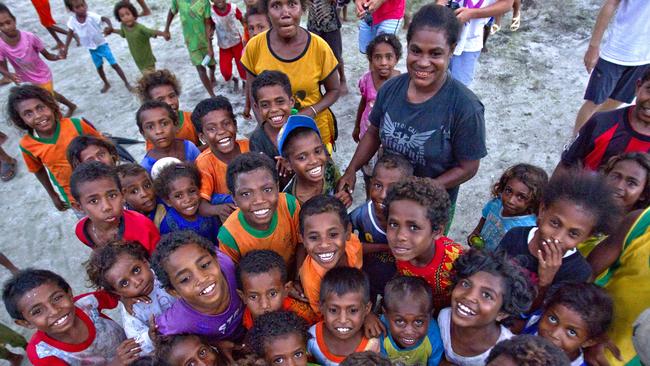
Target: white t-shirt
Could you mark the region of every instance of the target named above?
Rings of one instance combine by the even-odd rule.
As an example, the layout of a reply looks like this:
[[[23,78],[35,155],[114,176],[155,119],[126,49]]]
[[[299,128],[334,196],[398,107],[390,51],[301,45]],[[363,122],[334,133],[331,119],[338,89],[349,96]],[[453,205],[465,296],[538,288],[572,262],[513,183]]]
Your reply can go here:
[[[454,52],[454,55],[458,56],[463,52],[478,52],[482,50],[483,46],[484,27],[491,18],[479,18],[477,19],[472,19],[464,24],[463,28]],[[455,0],[463,7],[477,7],[484,8],[493,4],[497,1],[495,0],[483,0],[482,4],[479,0]]]
[[[81,45],[89,49],[93,50],[108,42],[104,39],[101,17],[99,14],[88,11],[85,23],[80,23],[77,19],[75,15],[71,16],[67,24],[68,28],[73,30],[76,33],[80,40]]]
[[[650,0],[622,0],[619,5],[615,15],[607,30],[604,42],[601,48],[600,57],[605,60],[619,65],[628,66],[634,66],[650,64]]]
[[[484,366],[487,358],[492,348],[492,347],[481,354],[469,357],[457,355],[453,350],[452,346],[450,330],[451,324],[451,308],[446,308],[441,310],[438,316],[438,323],[443,344],[446,359],[453,364],[460,366]],[[513,337],[512,332],[502,325],[501,330],[498,340],[495,344]]]

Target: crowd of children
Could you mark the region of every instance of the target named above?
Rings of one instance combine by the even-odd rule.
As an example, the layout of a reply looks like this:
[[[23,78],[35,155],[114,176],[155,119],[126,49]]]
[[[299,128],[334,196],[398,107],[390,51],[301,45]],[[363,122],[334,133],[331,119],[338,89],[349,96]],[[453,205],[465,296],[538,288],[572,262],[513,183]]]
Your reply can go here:
[[[1,344],[24,348],[33,365],[308,365],[496,365],[587,365],[627,347],[608,334],[615,323],[628,325],[626,342],[648,345],[650,334],[632,331],[632,323],[641,312],[629,315],[610,288],[615,269],[628,263],[629,243],[646,234],[650,199],[650,69],[636,83],[637,105],[593,116],[566,150],[551,177],[538,166],[522,163],[507,168],[492,187],[491,194],[465,244],[447,236],[454,212],[453,187],[419,173],[409,156],[381,150],[363,166],[366,200],[353,208],[352,187],[340,184],[341,174],[333,159],[334,130],[324,134],[316,120],[317,111],[298,114],[289,76],[279,70],[263,70],[246,85],[246,115],[251,107],[258,123],[249,139],[239,137],[236,113],[227,97],[213,95],[215,58],[226,81],[240,82],[232,73],[233,61],[243,81],[248,70],[241,60],[246,42],[253,37],[271,37],[266,11],[293,13],[302,6],[295,0],[246,1],[246,13],[224,0],[172,0],[165,31],[154,31],[136,21],[151,10],[141,0],[142,14],[127,0],[116,2],[113,15],[122,25],[114,30],[109,19],[89,11],[85,0],[64,0],[71,14],[65,43],[60,42],[58,55],[50,54],[34,34],[18,30],[12,10],[0,3],[0,61],[9,60],[14,72],[0,62],[0,73],[21,85],[11,88],[6,105],[10,121],[25,133],[19,144],[25,162],[60,212],[70,208],[79,219],[74,234],[93,251],[83,267],[93,292],[75,295],[66,280],[48,269],[18,269],[0,252],[0,263],[14,273],[1,293],[6,310],[18,326],[36,330],[28,343],[4,326],[0,330]],[[113,56],[104,36],[115,32],[123,36],[142,75],[134,88],[142,101],[134,120],[146,143],[146,154],[138,164],[127,159],[113,142],[84,119],[71,117],[77,106],[53,90],[52,74],[39,55],[53,61],[63,59],[74,36],[88,49],[106,92],[110,87],[102,67],[104,58],[114,68],[130,91],[132,87]],[[149,39],[158,36],[169,40],[169,25],[179,12],[190,57],[211,97],[200,101],[191,112],[178,109],[181,86],[171,70],[157,70]],[[363,146],[365,133],[379,129],[368,119],[380,88],[400,73],[394,69],[403,52],[397,36],[379,33],[366,47],[369,69],[358,82],[361,97],[352,138]],[[335,2],[311,1],[308,27],[335,48],[341,48],[340,29]],[[442,43],[416,12],[410,27],[408,53],[423,57],[419,46]],[[22,356],[2,347],[0,356],[18,366]],[[121,322],[114,321],[101,311],[119,307]],[[624,362],[636,362],[648,352],[626,353]],[[274,27],[292,28],[296,19],[281,19]],[[634,329],[647,329],[648,318],[641,316]],[[340,49],[336,72],[345,80]],[[216,32],[219,53],[216,58],[211,39]],[[415,78],[427,79],[429,72],[415,70]],[[620,242],[618,253],[608,249],[615,240]],[[632,261],[632,266],[648,266],[646,261]],[[1,164],[15,165],[8,155]],[[49,25],[55,40],[57,26]],[[64,116],[58,103],[68,106]]]

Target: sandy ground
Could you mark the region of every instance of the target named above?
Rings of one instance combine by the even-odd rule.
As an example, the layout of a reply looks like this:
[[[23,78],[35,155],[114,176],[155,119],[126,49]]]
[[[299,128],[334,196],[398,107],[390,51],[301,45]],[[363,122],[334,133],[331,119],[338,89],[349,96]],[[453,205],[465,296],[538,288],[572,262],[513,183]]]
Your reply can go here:
[[[488,153],[474,179],[462,186],[455,218],[450,237],[462,242],[478,221],[483,204],[488,200],[490,187],[506,167],[518,162],[529,162],[540,166],[551,172],[558,160],[562,147],[569,140],[575,114],[580,105],[588,76],[581,63],[600,0],[547,0],[543,2],[528,0],[524,4],[521,30],[515,33],[508,31],[510,14],[503,21],[503,30],[488,40],[489,51],[481,56],[473,89],[485,105]],[[88,257],[89,250],[78,241],[74,234],[75,216],[70,212],[59,213],[55,210],[41,186],[21,161],[16,178],[8,183],[0,184],[0,206],[5,213],[0,219],[4,234],[0,240],[0,249],[20,267],[35,267],[51,269],[63,275],[72,285],[76,294],[87,290],[82,262]],[[106,72],[113,86],[109,94],[99,94],[100,83],[86,49],[72,46],[67,60],[51,63],[56,89],[79,105],[76,115],[92,121],[99,129],[119,136],[140,138],[134,119],[139,100],[124,88],[116,74],[109,68]],[[348,75],[351,94],[341,99],[332,107],[339,121],[340,135],[335,159],[341,168],[345,168],[356,146],[350,137],[359,100],[356,82],[367,69],[366,57],[357,52],[357,22],[347,21],[343,27],[345,68]],[[189,60],[182,39],[179,20],[175,19],[170,43],[160,39],[152,40],[158,67],[172,69],[182,82],[181,108],[190,111],[206,94]],[[6,3],[15,11],[19,29],[37,33],[49,47],[53,45],[52,39],[41,26],[32,5],[25,1],[11,0]],[[108,40],[114,53],[132,83],[140,76],[129,52],[125,40],[113,34]],[[168,0],[148,0],[154,15],[140,19],[142,23],[153,28],[163,29],[168,7]],[[20,160],[18,142],[22,132],[8,124],[0,128],[11,137],[3,148]],[[112,18],[112,0],[87,0],[90,10]],[[237,111],[243,111],[244,99],[221,81],[219,93],[227,95]],[[65,24],[69,15],[63,7],[63,1],[51,1],[55,20]],[[239,133],[245,136],[252,131],[255,122],[239,118]],[[132,154],[138,159],[144,154],[144,146],[129,147]],[[357,184],[355,206],[362,202],[362,184]],[[6,311],[1,309],[0,322],[12,324]],[[5,101],[9,87],[0,87],[0,100]],[[8,271],[0,270],[0,281],[5,282],[9,276]],[[397,68],[405,71],[403,58]],[[405,45],[405,31],[399,35]],[[20,329],[27,336],[31,332]]]

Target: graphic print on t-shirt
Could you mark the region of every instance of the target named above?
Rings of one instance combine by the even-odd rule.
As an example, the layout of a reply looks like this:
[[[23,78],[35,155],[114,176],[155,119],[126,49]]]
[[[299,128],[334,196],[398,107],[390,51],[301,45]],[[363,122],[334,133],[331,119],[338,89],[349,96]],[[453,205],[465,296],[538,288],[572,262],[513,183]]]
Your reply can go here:
[[[417,165],[426,165],[425,156],[425,144],[438,129],[426,131],[418,131],[415,126],[393,121],[388,112],[385,112],[383,120],[383,127],[380,131],[381,135],[381,140],[384,144],[384,148],[406,156],[409,160]]]

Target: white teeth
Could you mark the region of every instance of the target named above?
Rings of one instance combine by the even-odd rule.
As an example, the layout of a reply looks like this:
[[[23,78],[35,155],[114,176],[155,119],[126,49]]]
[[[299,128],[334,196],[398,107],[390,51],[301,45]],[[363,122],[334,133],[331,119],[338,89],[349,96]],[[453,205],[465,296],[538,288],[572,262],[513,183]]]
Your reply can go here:
[[[416,340],[415,339],[403,338],[402,339],[402,343],[407,344],[411,344],[415,343]]]
[[[428,72],[420,71],[415,71],[415,75],[420,78],[424,78],[429,76],[432,73]]]
[[[398,253],[405,253],[409,250],[405,248],[393,248],[392,251]]]
[[[54,324],[56,326],[58,326],[62,324],[67,320],[68,316],[69,315],[66,315],[57,320]]]
[[[338,327],[336,328],[337,332],[345,334],[345,333],[349,333],[352,329],[353,328],[343,327]]]
[[[460,303],[457,306],[457,308],[458,312],[465,316],[472,316],[476,315],[476,313],[468,307]]]
[[[223,146],[230,144],[231,140],[231,138],[225,138],[220,140],[219,139],[218,143]]]
[[[323,262],[328,262],[334,259],[335,252],[328,252],[330,253],[326,253],[318,254],[319,259]]]
[[[271,209],[261,209],[263,210],[259,210],[253,211],[253,212],[255,216],[262,217],[266,215],[270,210]]]
[[[186,207],[185,211],[190,212],[194,211],[195,210],[197,206],[191,206],[187,208]]]
[[[271,117],[271,121],[274,122],[278,122],[282,121],[283,117],[283,116],[279,115],[281,116],[277,116]]]
[[[212,284],[201,291],[200,295],[204,295],[210,292],[215,288],[215,284],[214,283]]]
[[[308,171],[308,175],[309,174],[313,176],[319,176],[321,174],[322,168],[321,166],[314,168]]]

